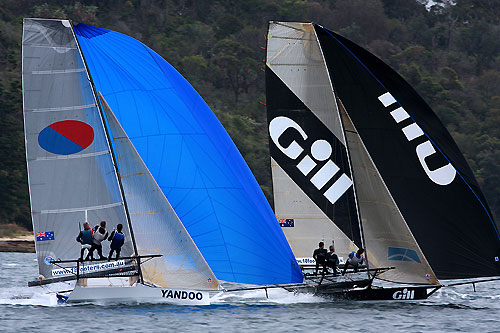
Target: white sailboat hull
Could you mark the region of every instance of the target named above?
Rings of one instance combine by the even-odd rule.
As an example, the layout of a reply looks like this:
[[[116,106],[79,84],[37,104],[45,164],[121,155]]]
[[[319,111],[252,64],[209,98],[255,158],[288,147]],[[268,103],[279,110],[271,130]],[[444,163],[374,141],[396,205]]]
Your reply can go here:
[[[69,294],[68,302],[103,301],[145,301],[162,302],[179,305],[210,305],[209,291],[204,291],[181,289],[173,289],[157,287],[152,287],[141,284],[136,284],[132,286],[98,286],[85,286],[76,285],[74,290]]]

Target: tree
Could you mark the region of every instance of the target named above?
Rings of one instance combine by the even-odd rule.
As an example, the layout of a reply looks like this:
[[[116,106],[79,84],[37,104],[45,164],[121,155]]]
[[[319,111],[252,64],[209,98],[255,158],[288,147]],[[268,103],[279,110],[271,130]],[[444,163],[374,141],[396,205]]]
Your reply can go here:
[[[234,101],[238,104],[238,98],[241,92],[248,92],[248,90],[258,77],[258,69],[260,65],[253,53],[248,47],[236,41],[229,39],[224,39],[216,43],[214,47],[213,63],[216,73],[219,77],[219,85],[223,87],[227,87],[231,89],[234,95]]]

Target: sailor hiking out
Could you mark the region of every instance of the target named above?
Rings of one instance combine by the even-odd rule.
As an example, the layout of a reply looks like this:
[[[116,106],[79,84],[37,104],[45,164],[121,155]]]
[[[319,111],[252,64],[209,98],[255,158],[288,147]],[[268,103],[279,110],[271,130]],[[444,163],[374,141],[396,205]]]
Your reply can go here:
[[[364,253],[364,249],[358,249],[357,253],[353,251],[348,255],[348,259],[344,266],[344,268],[342,274],[343,276],[349,266],[353,266],[354,272],[357,272],[360,264],[363,264],[364,260],[363,253]]]
[[[324,242],[319,242],[319,248],[314,251],[313,254],[313,258],[315,259],[316,263],[315,275],[319,274],[318,273],[318,271],[320,264],[325,270],[325,261],[327,253],[327,251],[328,250],[324,249]]]
[[[83,258],[85,250],[89,250],[88,251],[87,259],[91,254],[90,250],[93,244],[93,231],[90,227],[90,226],[88,222],[84,222],[83,224],[84,230],[81,230],[79,234],[76,239],[77,242],[81,243],[81,248],[80,261],[83,261]]]
[[[121,249],[124,243],[125,236],[123,232],[123,226],[122,224],[118,224],[116,230],[113,230],[107,241],[111,241],[110,247],[110,251],[108,257],[108,261],[110,261],[112,256],[113,252],[116,252],[116,259],[118,259],[120,255]]]

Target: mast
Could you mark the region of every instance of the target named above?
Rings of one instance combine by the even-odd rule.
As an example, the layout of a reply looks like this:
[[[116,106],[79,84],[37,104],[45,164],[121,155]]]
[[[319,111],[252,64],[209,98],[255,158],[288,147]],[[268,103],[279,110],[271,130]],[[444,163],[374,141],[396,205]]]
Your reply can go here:
[[[361,217],[361,213],[358,201],[358,196],[356,182],[355,180],[356,176],[355,176],[351,161],[349,145],[347,138],[345,136],[345,141],[347,153],[348,163],[353,181],[354,198],[356,206],[356,212],[358,216],[358,220],[361,240],[362,244],[362,248],[364,249],[365,253],[365,262],[368,269],[369,269],[369,263],[367,259],[367,251],[362,222]],[[336,97],[337,103],[337,107],[341,109],[345,114],[345,110],[341,100]],[[341,117],[341,124],[343,128],[343,133],[345,133],[345,127],[343,123],[342,116]],[[332,90],[334,93],[333,82],[332,84]],[[328,75],[329,77],[329,72]],[[369,275],[369,270],[368,273]]]
[[[108,129],[105,123],[105,119],[103,113],[100,101],[98,97],[92,77],[88,68],[86,60],[84,55],[81,49],[80,44],[74,32],[74,28],[72,20],[70,21],[72,33],[77,45],[79,52],[84,64],[87,76],[89,80],[92,90],[94,100],[99,111],[99,115],[103,126],[106,138],[111,157],[112,157],[113,165],[119,186],[124,206],[125,213],[131,236],[131,238],[135,254],[137,256],[139,255],[134,234],[129,212],[125,195],[123,188],[119,171],[117,166],[116,159]],[[144,283],[142,273],[140,259],[138,259],[138,271],[141,284]]]
[[[23,110],[23,124],[24,142],[24,146],[26,162],[26,166],[28,186],[30,207],[30,213],[31,221],[33,229],[33,233],[35,236],[35,241],[36,239],[36,229],[35,222],[33,216],[33,206],[30,182],[30,170],[28,162],[29,159],[28,154],[27,143],[28,141],[26,127],[26,114],[24,110],[25,100],[25,88],[24,75],[21,75],[22,83],[22,88]],[[25,63],[24,56],[24,44],[25,32],[24,27],[25,23],[25,19],[23,19],[23,26],[22,45],[21,49],[22,53],[22,73],[24,73],[24,67]],[[35,252],[38,253],[38,246],[36,241],[34,243],[35,247]]]
[[[365,244],[363,229],[358,201],[357,192],[354,178],[355,178],[351,162],[349,147],[346,135],[345,134],[345,127],[342,120],[342,117],[339,111],[339,107],[343,108],[342,102],[336,97],[335,88],[330,76],[321,45],[320,43],[315,28],[314,31],[314,35],[318,44],[322,59],[324,65],[326,69],[326,73],[329,80],[330,85],[332,93],[334,97],[339,115],[340,120],[341,132],[343,136],[346,148],[347,154],[347,158],[350,171],[353,182],[354,199],[356,208],[356,213],[358,218],[358,222],[360,234],[361,244],[362,248],[366,251]],[[366,264],[369,269],[367,260],[366,260]],[[314,23],[311,23],[313,26],[314,28]],[[366,258],[366,253],[364,257]]]

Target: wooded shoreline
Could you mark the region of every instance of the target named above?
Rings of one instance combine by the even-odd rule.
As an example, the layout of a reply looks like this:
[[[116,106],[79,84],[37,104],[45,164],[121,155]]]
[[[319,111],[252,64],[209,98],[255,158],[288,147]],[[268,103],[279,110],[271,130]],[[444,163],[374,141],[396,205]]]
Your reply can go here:
[[[0,237],[0,252],[12,252],[31,253],[35,253],[35,248],[34,237],[31,233],[31,235],[21,235],[6,237]]]
[[[34,241],[22,240],[0,240],[0,252],[12,252],[31,253],[35,253],[35,246]]]
[[[271,172],[266,121],[265,70],[266,29],[270,20],[318,23],[359,44],[380,58],[405,78],[429,104],[449,131],[471,167],[495,217],[500,217],[500,76],[500,1],[456,0],[452,2],[434,1],[435,6],[425,7],[427,1],[379,0],[325,0],[180,1],[160,0],[138,1],[95,0],[79,1],[47,0],[3,0],[0,9],[0,112],[0,186],[5,190],[0,193],[0,225],[10,230],[13,223],[27,230],[32,229],[25,157],[22,108],[21,50],[23,17],[63,18],[124,33],[140,40],[163,57],[187,79],[212,108],[243,156],[268,199],[272,202]]]

